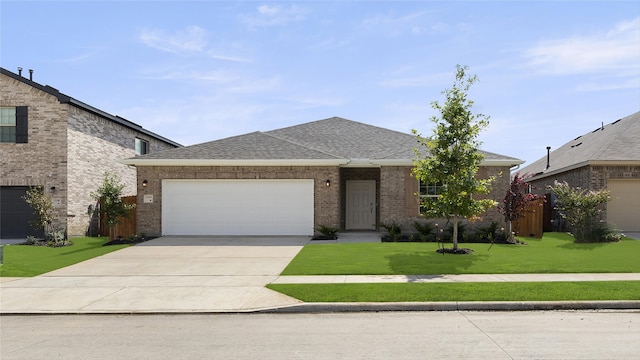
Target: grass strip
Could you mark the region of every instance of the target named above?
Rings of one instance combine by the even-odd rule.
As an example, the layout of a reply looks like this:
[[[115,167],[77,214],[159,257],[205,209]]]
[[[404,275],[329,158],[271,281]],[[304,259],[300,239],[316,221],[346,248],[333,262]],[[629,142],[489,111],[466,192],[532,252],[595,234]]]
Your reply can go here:
[[[434,302],[457,301],[574,301],[597,300],[640,300],[640,281],[595,281],[591,282],[507,282],[485,283],[369,283],[345,284],[269,284],[268,288],[306,302]]]
[[[472,248],[475,253],[468,255],[443,255],[435,252],[438,247],[438,243],[358,243],[336,244],[314,244],[306,245],[281,274],[286,275],[400,275],[423,274],[498,274],[521,273],[611,273],[640,272],[640,241],[626,238],[616,243],[575,243],[572,236],[564,233],[545,233],[542,239],[524,238],[528,245],[511,245],[475,243],[461,243],[460,247]]]
[[[73,245],[69,246],[55,248],[42,246],[12,245],[3,245],[4,257],[4,264],[0,266],[0,277],[31,277],[84,261],[107,253],[121,249],[131,245],[118,245],[102,246],[109,240],[105,237],[81,237],[77,238],[72,238]]]

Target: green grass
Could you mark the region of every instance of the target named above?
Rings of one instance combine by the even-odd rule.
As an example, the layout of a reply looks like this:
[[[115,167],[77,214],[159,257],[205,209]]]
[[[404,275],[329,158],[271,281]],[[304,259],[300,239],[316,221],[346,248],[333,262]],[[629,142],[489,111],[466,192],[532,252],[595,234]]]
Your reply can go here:
[[[38,275],[80,262],[92,258],[129,246],[130,245],[119,245],[101,246],[109,240],[104,237],[82,237],[78,238],[72,238],[73,245],[69,246],[56,248],[37,246],[15,245],[4,245],[4,264],[0,266],[0,277],[30,277]]]
[[[545,233],[542,239],[522,238],[528,245],[505,245],[495,244],[489,249],[490,244],[469,244],[461,243],[460,246],[475,249],[472,255],[443,255],[435,252],[439,244],[434,243],[363,243],[341,244],[314,244],[305,246],[281,274],[284,275],[341,275],[345,274],[360,275],[466,274],[547,273],[589,273],[640,272],[640,241],[626,238],[617,243],[577,244],[573,242],[573,237],[564,233]]]
[[[456,301],[574,301],[597,300],[640,300],[640,281],[609,281],[605,282],[523,282],[485,283],[432,283],[334,284],[272,284],[267,287],[306,302],[433,302]]]

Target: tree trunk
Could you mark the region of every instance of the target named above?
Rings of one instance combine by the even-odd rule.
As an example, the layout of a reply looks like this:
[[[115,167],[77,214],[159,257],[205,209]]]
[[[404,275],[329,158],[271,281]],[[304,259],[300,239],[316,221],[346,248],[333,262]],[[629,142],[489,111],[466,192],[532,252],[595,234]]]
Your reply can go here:
[[[508,224],[508,234],[507,239],[510,240],[513,238],[512,227],[512,221],[509,221]]]
[[[458,218],[459,217],[455,216],[453,218],[453,234],[452,238],[453,246],[453,250],[457,250],[458,248],[458,237],[457,239],[458,233]]]

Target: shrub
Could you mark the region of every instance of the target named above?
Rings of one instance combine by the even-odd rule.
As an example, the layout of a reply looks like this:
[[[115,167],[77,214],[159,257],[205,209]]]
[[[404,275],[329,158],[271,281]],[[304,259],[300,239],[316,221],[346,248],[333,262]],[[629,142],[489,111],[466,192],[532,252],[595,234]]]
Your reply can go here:
[[[395,221],[390,224],[382,223],[381,226],[387,230],[388,236],[390,240],[395,242],[396,241],[401,237],[402,232],[400,227]]]
[[[65,240],[66,238],[64,229],[59,229],[57,225],[58,219],[58,213],[53,204],[52,200],[45,192],[43,186],[36,186],[29,189],[23,198],[27,204],[29,204],[34,211],[36,218],[32,223],[35,228],[44,230],[45,242],[35,241],[28,238],[26,242],[38,243],[38,245],[47,245],[53,247],[71,245]]]
[[[322,236],[328,239],[337,239],[337,234],[339,230],[336,228],[329,226],[323,225],[321,224],[315,229],[322,234]]]
[[[617,242],[621,240],[622,236],[619,232],[615,231],[611,226],[605,223],[600,223],[589,229],[589,232],[584,234],[583,238],[580,239],[576,238],[575,242],[580,243]]]
[[[549,186],[549,190],[553,192],[557,197],[558,201],[556,208],[562,217],[571,225],[576,242],[586,242],[599,241],[601,236],[596,234],[602,231],[599,219],[601,212],[600,206],[608,202],[610,196],[607,190],[593,191],[570,187],[567,182],[559,182],[555,181],[553,186]]]
[[[427,222],[423,223],[416,221],[412,224],[412,225],[415,230],[416,230],[419,240],[424,242],[428,241],[432,238],[434,227],[432,224]]]

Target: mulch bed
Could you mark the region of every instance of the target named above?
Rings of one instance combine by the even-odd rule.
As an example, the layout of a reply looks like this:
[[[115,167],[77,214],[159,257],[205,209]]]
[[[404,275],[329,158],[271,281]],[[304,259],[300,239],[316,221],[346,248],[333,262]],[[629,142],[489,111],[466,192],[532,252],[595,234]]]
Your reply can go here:
[[[157,238],[155,237],[140,237],[142,238],[125,239],[121,238],[115,239],[104,244],[102,245],[104,246],[115,245],[132,244],[136,244],[144,242],[150,240]]]

